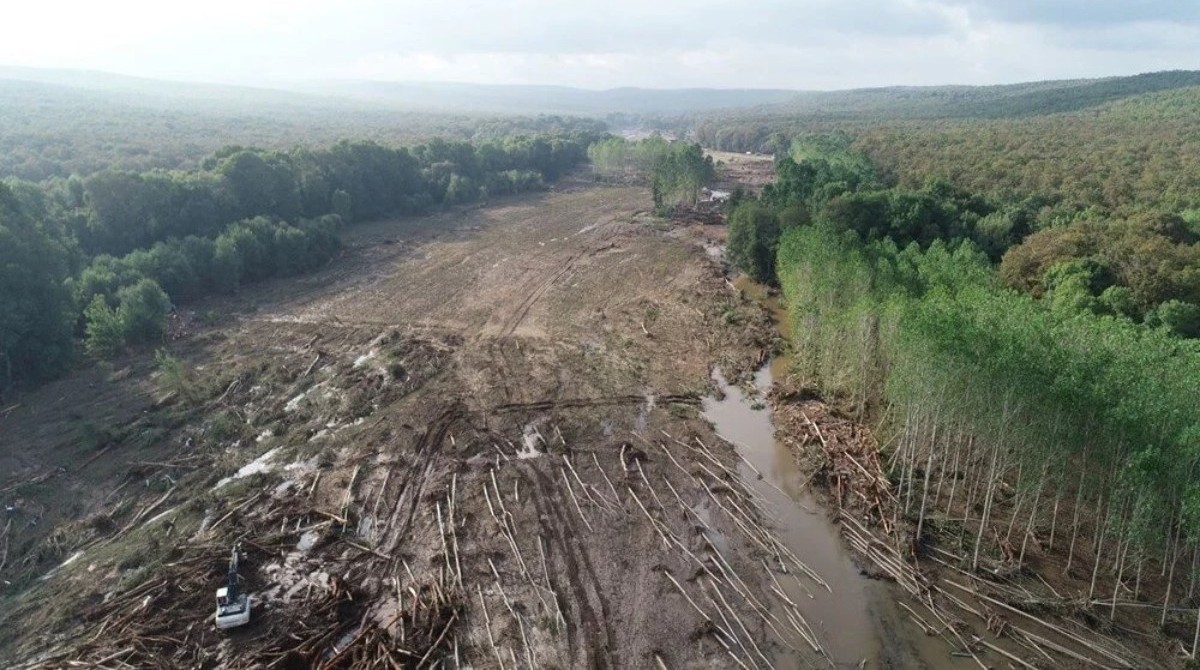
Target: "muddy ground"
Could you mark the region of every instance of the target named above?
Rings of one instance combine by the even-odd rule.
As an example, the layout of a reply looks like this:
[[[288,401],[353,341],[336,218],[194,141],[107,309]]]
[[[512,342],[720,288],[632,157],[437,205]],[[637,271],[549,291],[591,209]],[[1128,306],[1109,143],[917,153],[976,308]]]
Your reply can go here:
[[[709,150],[707,154],[712,156],[718,172],[718,180],[714,187],[723,190],[731,191],[739,187],[752,194],[760,193],[763,187],[774,181],[774,158],[770,155],[741,153]]]
[[[651,195],[644,188],[599,185],[581,176],[544,193],[428,217],[361,225],[346,231],[344,252],[319,273],[265,284],[180,311],[162,357],[142,350],[110,364],[89,366],[0,407],[0,500],[6,507],[0,539],[0,667],[226,667],[725,668],[866,667],[1147,667],[1172,664],[1178,653],[1128,618],[1107,624],[1069,598],[1041,599],[1024,613],[1002,606],[1039,591],[1043,573],[1061,591],[1051,572],[1021,574],[1008,582],[962,573],[948,537],[919,562],[895,520],[886,475],[870,469],[881,448],[869,430],[790,380],[770,318],[782,312],[753,287],[731,282],[721,261],[724,226],[662,221],[646,213]],[[213,628],[213,601],[235,542],[243,548],[242,584],[256,599],[252,624],[229,634]],[[770,180],[770,160],[732,154],[722,157],[723,185],[759,188]],[[879,500],[874,512],[853,501],[839,512],[840,496]],[[943,579],[969,585],[976,594],[962,595]]]
[[[816,583],[768,528],[759,500],[738,475],[738,456],[698,413],[715,366],[733,379],[747,378],[777,341],[761,309],[730,286],[721,268],[692,234],[646,215],[647,190],[577,181],[550,192],[422,219],[364,225],[347,232],[347,250],[322,271],[300,279],[268,283],[185,311],[163,358],[146,351],[82,371],[24,396],[0,414],[0,495],[11,507],[3,537],[0,656],[27,667],[590,667],[747,668],[821,665],[822,643],[778,585]],[[245,554],[240,577],[256,600],[252,624],[227,635],[212,627],[213,597],[235,542]]]

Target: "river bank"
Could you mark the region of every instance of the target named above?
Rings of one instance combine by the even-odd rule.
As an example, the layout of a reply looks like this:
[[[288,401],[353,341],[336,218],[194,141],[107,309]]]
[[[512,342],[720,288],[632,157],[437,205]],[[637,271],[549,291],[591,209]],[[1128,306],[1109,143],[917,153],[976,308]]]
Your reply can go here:
[[[744,295],[761,306],[775,325],[784,348],[759,370],[752,389],[730,391],[736,402],[762,408],[755,419],[742,416],[741,423],[758,422],[760,433],[769,424],[774,434],[734,442],[745,459],[758,458],[771,473],[774,485],[787,492],[792,512],[805,508],[821,517],[824,528],[797,523],[790,512],[779,517],[780,533],[790,541],[815,547],[814,555],[825,554],[829,535],[836,537],[840,550],[859,572],[841,585],[850,598],[839,600],[829,616],[847,626],[857,625],[857,644],[865,650],[866,667],[1081,667],[1145,668],[1173,667],[1172,652],[1155,643],[1148,628],[1102,626],[1083,602],[1054,590],[1080,586],[1066,574],[971,572],[961,548],[950,546],[962,525],[947,514],[932,514],[937,500],[902,500],[891,474],[894,446],[881,444],[875,432],[855,418],[853,408],[842,408],[796,377],[786,343],[791,342],[791,319],[778,294],[741,276],[732,283]],[[1002,526],[1020,512],[1013,494],[1005,503],[1007,518],[1000,515],[992,523]],[[735,434],[740,429],[723,409],[716,431]],[[853,613],[866,607],[874,637],[863,631],[863,619]],[[834,579],[843,572],[826,561],[822,566]],[[802,491],[787,488],[788,480],[804,482]],[[931,468],[924,487],[933,489]]]

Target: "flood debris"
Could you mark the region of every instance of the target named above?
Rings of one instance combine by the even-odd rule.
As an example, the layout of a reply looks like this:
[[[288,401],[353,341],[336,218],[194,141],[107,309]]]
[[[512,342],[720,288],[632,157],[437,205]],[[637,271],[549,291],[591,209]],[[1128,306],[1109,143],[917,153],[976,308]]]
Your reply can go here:
[[[919,530],[924,519],[908,512],[886,469],[880,445],[872,432],[807,391],[783,387],[770,395],[780,427],[779,434],[811,471],[813,480],[826,492],[845,539],[874,576],[894,582],[906,596],[898,603],[921,629],[944,640],[951,653],[970,658],[980,668],[994,667],[995,659],[1023,668],[1045,667],[1048,662],[1069,667],[1143,668],[1160,667],[1158,663],[1092,626],[1082,607],[1070,608],[1068,599],[1041,595],[1053,587],[1035,588],[1024,580],[1009,579],[997,572],[970,571],[970,557],[932,543]]]
[[[736,455],[698,414],[710,365],[741,371],[758,358],[763,334],[748,305],[731,302],[721,275],[701,250],[637,211],[647,197],[641,189],[591,187],[542,195],[536,207],[519,203],[470,211],[449,238],[385,248],[365,241],[303,286],[255,288],[235,298],[255,304],[216,330],[186,336],[176,353],[197,389],[160,404],[145,389],[151,362],[111,385],[102,404],[80,404],[87,417],[117,416],[82,459],[76,451],[62,457],[71,466],[94,456],[84,472],[36,462],[21,482],[0,484],[21,505],[0,545],[14,544],[0,575],[13,581],[12,608],[0,623],[0,648],[27,668],[138,668],[617,667],[769,668],[780,649],[791,649],[808,664],[824,664],[817,623],[798,616],[779,596],[790,582],[823,587],[775,538],[763,505],[738,477]],[[222,633],[214,626],[212,596],[225,581],[232,544],[241,544],[240,586],[255,602],[251,623]],[[46,489],[63,481],[81,491],[81,512],[59,508],[36,528],[17,527],[55,501]],[[15,412],[4,420],[25,435],[37,437],[39,424],[69,425],[43,397],[37,413]],[[51,454],[69,432],[62,428],[39,453]],[[65,383],[47,387],[46,395],[70,392]],[[576,237],[582,222],[599,222]],[[377,235],[395,236],[394,222]]]

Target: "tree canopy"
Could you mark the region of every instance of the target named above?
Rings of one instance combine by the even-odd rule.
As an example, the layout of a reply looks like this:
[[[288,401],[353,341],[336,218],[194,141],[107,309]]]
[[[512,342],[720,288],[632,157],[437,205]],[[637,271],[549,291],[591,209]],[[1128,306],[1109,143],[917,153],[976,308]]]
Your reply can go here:
[[[112,356],[125,346],[160,339],[170,307],[211,293],[232,291],[247,283],[309,271],[328,261],[339,249],[338,231],[348,223],[390,216],[417,214],[438,207],[538,189],[586,159],[587,146],[599,136],[589,131],[564,135],[520,135],[477,143],[438,139],[410,147],[390,147],[371,141],[340,141],[325,149],[298,147],[287,152],[242,146],[225,147],[202,161],[201,168],[189,171],[101,169],[85,177],[57,178],[38,183],[10,179],[0,183],[0,390],[19,380],[44,380],[62,371],[73,359],[76,336],[84,338],[89,353]]]

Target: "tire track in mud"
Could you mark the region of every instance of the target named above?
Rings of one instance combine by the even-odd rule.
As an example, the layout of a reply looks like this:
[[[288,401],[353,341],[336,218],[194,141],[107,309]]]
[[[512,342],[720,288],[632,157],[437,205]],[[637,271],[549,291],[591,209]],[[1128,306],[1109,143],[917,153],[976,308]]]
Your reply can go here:
[[[423,493],[436,463],[436,456],[440,451],[451,426],[464,414],[464,407],[456,402],[433,420],[412,450],[412,460],[399,481],[395,504],[387,526],[387,535],[383,551],[388,554],[394,553],[400,543],[405,537],[418,511]]]
[[[572,667],[595,668],[601,670],[621,667],[614,631],[610,623],[609,606],[603,595],[603,590],[586,549],[570,538],[584,536],[583,531],[565,511],[567,503],[558,493],[557,485],[534,465],[522,464],[521,470],[526,479],[534,484],[536,493],[533,498],[539,517],[539,530],[548,536],[547,561],[553,560],[556,548],[564,569],[551,571],[551,579],[556,593],[561,593],[564,586],[569,588],[572,598],[558,598],[565,602],[575,621],[567,624]],[[577,654],[582,654],[582,663],[575,662]],[[564,585],[560,579],[564,572],[567,579]]]
[[[513,398],[513,393],[509,383],[511,376],[508,359],[505,353],[505,340],[499,339],[493,339],[486,342],[486,348],[489,361],[497,368],[495,376],[499,387],[503,390],[505,400],[511,402]]]
[[[598,240],[579,251],[568,256],[551,275],[536,284],[509,315],[501,318],[500,333],[501,337],[511,337],[524,321],[535,304],[545,296],[553,286],[575,269],[577,263],[581,258],[589,257],[613,247],[612,239],[618,234],[612,228],[616,220],[609,220],[588,231],[600,233]],[[536,255],[534,260],[555,255],[554,252],[549,251]]]
[[[556,272],[540,283],[524,298],[511,315],[506,318],[501,327],[501,337],[511,337],[528,315],[532,308],[549,290],[558,280],[572,270],[576,261],[587,252],[581,252],[569,256],[562,264]]]

